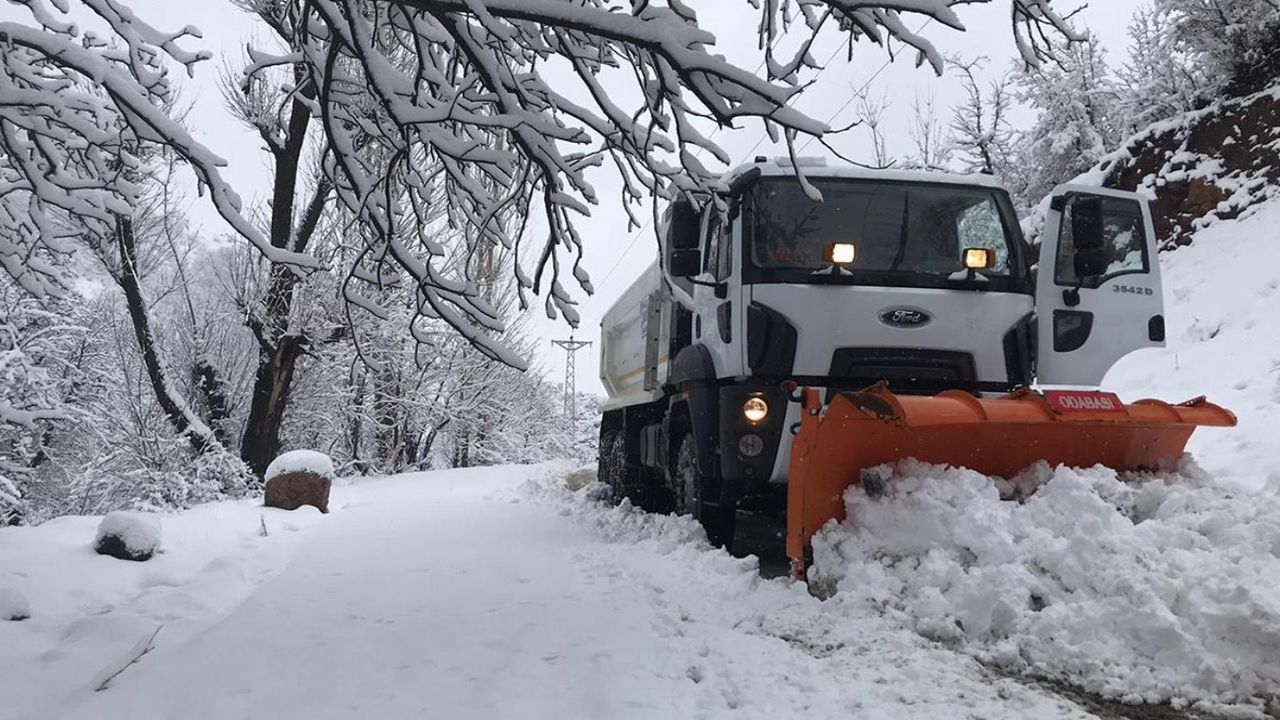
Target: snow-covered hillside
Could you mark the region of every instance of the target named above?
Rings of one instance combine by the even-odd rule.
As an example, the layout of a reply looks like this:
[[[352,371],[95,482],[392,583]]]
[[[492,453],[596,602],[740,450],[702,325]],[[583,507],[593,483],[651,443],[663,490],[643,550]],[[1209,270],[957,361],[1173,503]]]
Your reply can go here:
[[[1177,401],[1203,395],[1238,414],[1240,427],[1230,430],[1200,430],[1189,447],[1200,465],[1221,483],[1230,487],[1260,488],[1269,481],[1280,486],[1280,230],[1280,198],[1256,206],[1239,219],[1218,222],[1196,233],[1193,244],[1160,255],[1166,290],[1167,348],[1139,351],[1119,362],[1106,379],[1106,388],[1118,391],[1127,401],[1148,396]]]

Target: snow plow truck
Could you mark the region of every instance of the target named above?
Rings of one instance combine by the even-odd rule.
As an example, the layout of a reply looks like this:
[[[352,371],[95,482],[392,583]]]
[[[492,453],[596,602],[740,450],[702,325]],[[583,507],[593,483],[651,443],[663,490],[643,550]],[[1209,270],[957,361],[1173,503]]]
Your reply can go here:
[[[823,161],[756,161],[725,174],[718,199],[700,210],[686,200],[670,203],[659,226],[660,257],[613,305],[602,320],[600,375],[607,392],[600,432],[599,476],[615,493],[651,511],[688,513],[700,520],[713,544],[732,544],[738,509],[786,508],[786,551],[798,577],[808,564],[810,537],[829,521],[844,519],[844,492],[859,483],[869,492],[883,490],[882,466],[908,457],[1009,478],[1039,462],[1085,467],[1101,464],[1121,471],[1162,468],[1179,460],[1196,426],[1234,426],[1234,415],[1200,397],[1177,405],[1150,399],[1127,404],[1098,388],[1111,365],[1132,351],[1165,344],[1165,325],[1157,246],[1149,205],[1141,195],[1093,187],[1062,185],[1052,193],[1038,253],[1025,240],[1008,194],[994,177],[829,166]]]

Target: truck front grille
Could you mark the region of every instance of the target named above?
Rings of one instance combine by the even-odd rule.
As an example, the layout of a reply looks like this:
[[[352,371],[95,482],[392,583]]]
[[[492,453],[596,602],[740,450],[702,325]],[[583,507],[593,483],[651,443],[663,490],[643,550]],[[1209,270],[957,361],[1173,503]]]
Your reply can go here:
[[[866,387],[881,381],[887,381],[891,390],[901,394],[934,394],[947,390],[958,390],[978,391],[978,386],[974,359],[971,354],[962,352],[915,349],[883,348],[841,348],[834,352],[829,376],[844,387]]]

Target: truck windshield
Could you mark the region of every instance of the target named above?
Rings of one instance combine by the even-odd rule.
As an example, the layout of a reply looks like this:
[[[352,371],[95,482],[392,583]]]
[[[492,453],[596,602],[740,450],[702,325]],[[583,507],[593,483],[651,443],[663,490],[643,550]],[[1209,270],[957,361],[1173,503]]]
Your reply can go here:
[[[1010,205],[1001,192],[986,188],[933,184],[831,179],[811,180],[823,195],[823,202],[813,202],[793,178],[762,179],[752,190],[747,202],[751,218],[749,274],[754,282],[835,282],[851,284],[925,287],[949,287],[956,281],[950,277],[963,269],[963,250],[971,248],[988,248],[995,257],[994,267],[980,272],[991,290],[1021,290],[1027,275]],[[844,273],[831,273],[823,258],[824,247],[831,243],[854,243],[857,257]]]

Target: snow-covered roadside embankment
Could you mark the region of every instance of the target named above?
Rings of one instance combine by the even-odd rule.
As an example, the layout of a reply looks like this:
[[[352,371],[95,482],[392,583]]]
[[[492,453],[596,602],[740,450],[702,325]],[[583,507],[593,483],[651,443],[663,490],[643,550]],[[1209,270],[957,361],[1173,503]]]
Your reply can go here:
[[[1218,222],[1196,233],[1193,244],[1161,255],[1168,328],[1168,348],[1141,350],[1121,360],[1108,375],[1103,385],[1129,402],[1146,396],[1176,402],[1202,395],[1238,414],[1240,427],[1229,430],[1198,430],[1189,447],[1199,465],[1225,486],[1258,489],[1270,480],[1280,482],[1280,228],[1280,198],[1253,207],[1240,219]]]
[[[49,700],[95,685],[127,662],[135,647],[163,625],[158,641],[175,645],[217,621],[288,563],[301,532],[323,519],[313,507],[289,513],[245,501],[213,503],[178,513],[155,514],[154,519],[165,527],[161,551],[146,562],[130,562],[96,554],[93,547],[99,516],[66,516],[32,527],[0,528],[0,596],[22,601],[27,619],[0,623],[0,707],[5,717],[22,717]]]
[[[1275,698],[1280,690],[1280,512],[1280,486],[1238,496],[1212,484],[1190,463],[1177,474],[1120,479],[1110,470],[1039,469],[1019,479],[1023,486],[1040,485],[1024,502],[1003,501],[996,480],[976,473],[907,461],[897,465],[886,496],[874,500],[855,487],[845,494],[850,518],[840,526],[831,525],[815,538],[815,579],[837,584],[839,597],[896,618],[920,632],[1008,670],[1064,680],[1101,696],[1129,701],[1199,703],[1203,709],[1261,715],[1263,698]]]

